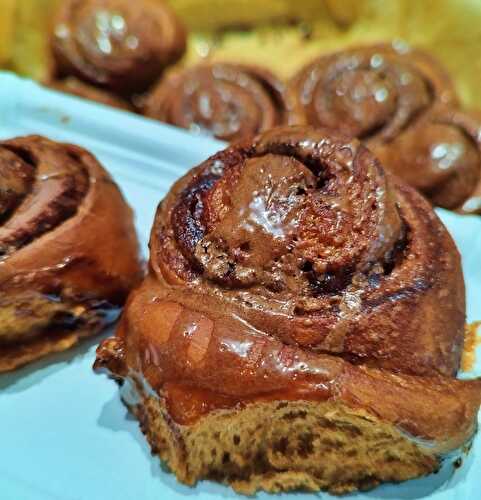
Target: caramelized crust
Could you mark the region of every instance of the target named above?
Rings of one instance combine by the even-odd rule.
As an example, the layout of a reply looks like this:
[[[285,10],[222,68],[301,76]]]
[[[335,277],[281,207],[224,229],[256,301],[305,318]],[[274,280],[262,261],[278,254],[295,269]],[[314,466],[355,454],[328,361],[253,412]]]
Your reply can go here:
[[[96,333],[114,319],[128,292],[141,276],[137,243],[131,212],[111,178],[88,152],[78,147],[56,143],[38,136],[32,136],[0,142],[0,219],[2,223],[0,232],[0,371],[11,369],[66,345],[65,340]]]
[[[284,86],[269,71],[253,66],[223,63],[205,64],[172,72],[163,79],[147,97],[144,108],[144,114],[149,117],[198,132],[209,134],[226,141],[240,140],[285,123]]]
[[[464,325],[464,286],[459,255],[451,238],[427,202],[410,187],[385,172],[370,152],[360,143],[322,129],[287,127],[266,132],[251,142],[235,145],[210,158],[179,180],[159,206],[152,231],[149,276],[130,297],[117,334],[98,347],[96,369],[106,368],[117,380],[128,382],[131,409],[141,418],[149,440],[182,481],[192,483],[203,477],[216,477],[250,493],[260,487],[274,492],[304,486],[292,478],[300,474],[313,488],[341,492],[374,485],[383,480],[403,480],[437,470],[440,455],[456,449],[472,437],[481,398],[481,380],[460,381],[453,378],[459,367]],[[300,459],[280,468],[271,459],[262,459],[260,469],[252,470],[244,451],[222,469],[207,457],[200,428],[218,426],[221,432],[232,426],[245,425],[250,416],[271,407],[274,427],[277,416],[277,403],[295,408],[307,404],[309,419],[326,412],[333,416],[333,425],[342,427],[343,415],[361,432],[362,447],[377,449],[373,435],[384,425],[389,431],[383,446],[400,458],[397,476],[381,457],[383,470],[367,479],[358,471],[368,467],[369,450],[341,481],[342,452],[337,450],[333,475]],[[257,440],[250,451],[269,457],[268,446]],[[366,415],[371,424],[363,432],[356,416]],[[267,480],[282,471],[288,475],[278,484]],[[279,436],[287,438],[291,429],[280,422]],[[305,429],[309,432],[326,436],[316,425]]]

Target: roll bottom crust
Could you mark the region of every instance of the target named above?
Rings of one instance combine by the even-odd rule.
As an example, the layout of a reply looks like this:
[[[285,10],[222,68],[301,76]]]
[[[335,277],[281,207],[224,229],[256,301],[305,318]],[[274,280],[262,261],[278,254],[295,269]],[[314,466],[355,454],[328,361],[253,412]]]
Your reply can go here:
[[[125,384],[123,391],[124,401],[137,418],[153,452],[163,460],[181,482],[192,486],[202,479],[208,478],[228,484],[238,493],[251,495],[260,490],[276,493],[298,489],[312,491],[324,490],[334,494],[343,494],[358,490],[370,489],[383,482],[399,482],[429,474],[439,469],[442,460],[426,447],[422,448],[393,426],[362,410],[356,410],[340,403],[299,401],[276,401],[251,404],[242,409],[228,409],[215,412],[190,425],[180,425],[171,418],[165,400],[143,395],[139,404],[135,404],[132,384]]]

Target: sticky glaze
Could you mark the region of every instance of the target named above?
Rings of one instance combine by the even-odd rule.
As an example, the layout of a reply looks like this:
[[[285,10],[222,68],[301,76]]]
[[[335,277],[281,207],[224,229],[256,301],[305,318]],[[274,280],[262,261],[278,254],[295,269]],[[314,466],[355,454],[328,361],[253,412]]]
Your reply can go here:
[[[442,450],[467,439],[473,432],[476,411],[481,398],[480,381],[462,382],[452,378],[459,366],[464,324],[464,287],[459,257],[453,242],[426,200],[409,187],[384,172],[372,154],[358,142],[321,129],[288,127],[266,132],[254,140],[231,147],[210,158],[179,180],[159,206],[151,236],[150,274],[130,298],[116,336],[103,343],[97,351],[96,369],[107,369],[115,378],[131,380],[142,397],[164,398],[171,418],[180,425],[191,425],[208,412],[239,408],[255,402],[297,400],[334,401],[365,411],[390,422],[412,436],[429,441]]]

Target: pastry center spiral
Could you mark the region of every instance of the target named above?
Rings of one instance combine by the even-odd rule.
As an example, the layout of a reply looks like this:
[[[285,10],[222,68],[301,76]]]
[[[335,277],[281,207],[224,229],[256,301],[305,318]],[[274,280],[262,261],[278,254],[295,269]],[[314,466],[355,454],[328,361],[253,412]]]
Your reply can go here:
[[[325,125],[331,128],[348,128],[355,137],[363,137],[383,125],[395,112],[397,99],[395,85],[382,74],[366,70],[346,72],[336,76],[327,86],[327,93],[323,88],[318,89],[314,98],[315,108],[319,116],[326,114]]]
[[[200,194],[194,204],[192,198],[193,186],[189,187],[174,213],[175,227],[196,227],[198,231],[190,234],[191,240],[185,250],[187,256],[206,277],[225,287],[262,287],[272,291],[287,291],[303,294],[315,294],[326,291],[334,291],[346,286],[354,274],[369,272],[375,263],[386,263],[403,233],[403,226],[389,183],[368,151],[358,144],[319,138],[314,130],[310,136],[297,137],[291,130],[288,138],[266,134],[262,142],[258,142],[252,151],[244,152],[235,164],[223,164],[223,175],[219,178],[207,177],[195,179]],[[178,241],[185,241],[185,235],[178,234]]]
[[[52,46],[56,64],[56,78],[74,75],[97,85],[110,88],[123,94],[143,91],[158,78],[165,67],[179,58],[185,49],[185,33],[177,18],[167,5],[160,1],[146,0],[137,1],[119,0],[67,0],[60,5],[53,33]]]
[[[133,8],[126,3],[109,0],[108,5],[102,6],[87,2],[76,11],[74,19],[76,26],[75,40],[79,48],[87,59],[93,61],[97,58],[101,58],[100,64],[117,64],[125,62],[125,58],[136,57],[136,49],[149,50],[143,33],[154,32],[162,28],[157,22],[155,18],[147,16],[138,9]]]
[[[193,128],[198,127],[202,130],[211,131],[213,135],[220,137],[231,137],[237,134],[252,134],[256,132],[263,119],[261,108],[268,113],[275,113],[268,98],[254,82],[250,82],[254,92],[249,94],[249,90],[232,82],[221,81],[201,82],[192,82],[191,88],[186,91],[183,99],[173,103],[173,115],[179,125],[185,128]]]

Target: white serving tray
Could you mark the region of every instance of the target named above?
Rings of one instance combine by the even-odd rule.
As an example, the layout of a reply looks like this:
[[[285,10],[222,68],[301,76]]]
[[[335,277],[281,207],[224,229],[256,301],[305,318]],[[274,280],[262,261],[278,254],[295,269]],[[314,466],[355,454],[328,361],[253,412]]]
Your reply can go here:
[[[116,384],[91,370],[98,339],[88,341],[68,352],[52,356],[13,373],[0,376],[0,500],[177,500],[194,497],[200,500],[218,500],[226,498],[241,498],[226,487],[206,481],[192,488],[178,484],[173,475],[161,468],[158,459],[152,456],[136,422],[120,402]],[[0,73],[0,139],[35,133],[54,139],[78,144],[91,150],[113,175],[136,212],[138,230],[146,256],[147,242],[155,208],[174,180],[187,170],[222,147],[222,143],[191,135],[183,131],[126,113],[47,90],[7,73]],[[477,500],[481,498],[481,439],[479,435],[462,468],[454,472],[450,462],[436,475],[398,485],[384,485],[368,493],[349,495],[356,500],[387,499]],[[462,253],[467,286],[469,321],[481,320],[481,217],[461,217],[440,209],[439,213],[453,235]],[[281,498],[301,500],[316,498],[313,494],[282,494]],[[481,375],[481,352],[478,351],[477,375]],[[264,500],[276,497],[261,493],[257,497]]]

